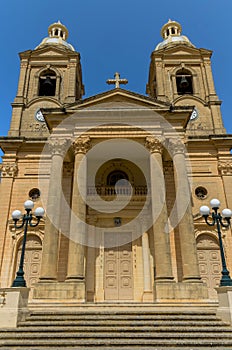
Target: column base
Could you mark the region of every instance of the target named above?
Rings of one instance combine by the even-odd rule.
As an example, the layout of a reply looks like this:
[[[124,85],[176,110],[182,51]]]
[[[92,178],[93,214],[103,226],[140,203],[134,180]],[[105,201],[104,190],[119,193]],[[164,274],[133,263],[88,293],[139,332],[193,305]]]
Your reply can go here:
[[[143,294],[142,301],[145,302],[153,302],[154,300],[153,292],[151,291],[144,291]]]
[[[225,287],[221,287],[215,288],[218,294],[219,306],[217,310],[217,316],[218,316],[224,321],[231,324],[232,326],[232,286],[223,286]]]
[[[30,288],[22,287],[14,287],[10,288],[0,288],[0,328],[14,328],[18,326],[18,322],[25,320],[26,316],[28,312],[27,303],[28,305],[28,299]]]
[[[33,298],[36,299],[44,299],[67,300],[72,300],[76,302],[85,302],[85,281],[71,282],[65,283],[67,282],[55,282],[57,283],[51,282],[53,283],[44,282],[40,281],[40,282],[35,284],[34,287]]]
[[[197,283],[195,280],[195,283],[179,282],[181,283],[171,282],[156,282],[154,285],[154,291],[155,301],[174,300],[182,300],[184,299],[189,301],[192,300],[197,300],[208,299],[208,290],[206,284],[202,283],[203,282]]]

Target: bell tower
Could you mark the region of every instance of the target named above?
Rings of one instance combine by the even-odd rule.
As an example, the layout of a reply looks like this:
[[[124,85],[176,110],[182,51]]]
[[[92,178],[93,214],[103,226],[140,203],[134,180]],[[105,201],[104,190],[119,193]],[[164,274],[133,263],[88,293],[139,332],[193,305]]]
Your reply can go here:
[[[188,132],[204,134],[221,134],[225,132],[223,125],[220,109],[221,102],[218,97],[215,90],[211,66],[211,59],[212,51],[205,49],[195,47],[186,36],[182,35],[182,27],[178,22],[170,20],[161,28],[161,34],[163,41],[157,45],[151,55],[151,59],[148,82],[146,91],[148,95],[159,100],[170,103],[175,106],[188,105],[195,106],[195,110],[188,127]]]
[[[80,59],[80,54],[76,52],[73,46],[67,42],[68,36],[68,29],[59,21],[49,26],[48,31],[48,37],[44,38],[40,44],[33,50],[28,50],[19,54],[21,62],[17,95],[12,105],[13,109],[12,118],[9,136],[23,136],[27,137],[46,136],[48,132],[40,108],[62,108],[69,104],[81,99],[84,93],[84,87],[82,81],[82,73]]]

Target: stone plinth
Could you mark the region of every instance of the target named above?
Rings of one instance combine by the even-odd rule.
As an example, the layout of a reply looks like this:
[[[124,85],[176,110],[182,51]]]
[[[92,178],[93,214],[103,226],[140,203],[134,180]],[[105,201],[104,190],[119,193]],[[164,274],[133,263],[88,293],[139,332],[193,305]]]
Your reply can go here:
[[[223,321],[228,322],[232,325],[232,286],[227,286],[223,287],[220,287],[216,288],[216,290],[218,294],[219,306],[217,310],[217,314]]]
[[[33,297],[35,299],[53,299],[57,300],[57,299],[70,301],[71,300],[75,300],[75,302],[84,302],[85,300],[85,282],[83,281],[80,281],[76,282],[40,282],[35,285]]]
[[[17,327],[19,321],[24,320],[26,316],[28,311],[27,307],[30,288],[22,287],[14,287],[10,288],[0,288],[0,328],[13,328]]]
[[[208,299],[208,291],[207,286],[203,283],[195,282],[197,283],[190,283],[184,282],[180,283],[170,282],[155,282],[154,289],[155,301],[169,300],[173,299],[174,300],[197,300]]]

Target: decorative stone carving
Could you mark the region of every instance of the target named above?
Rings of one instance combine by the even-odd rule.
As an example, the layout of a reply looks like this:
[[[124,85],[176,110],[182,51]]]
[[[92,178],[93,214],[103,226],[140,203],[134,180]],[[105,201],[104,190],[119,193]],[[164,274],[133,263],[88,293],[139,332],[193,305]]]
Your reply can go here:
[[[161,142],[162,142],[162,140],[151,136],[146,137],[145,146],[151,153],[162,153],[163,151],[163,146]]]
[[[49,140],[49,149],[51,153],[52,156],[57,155],[64,156],[68,149],[70,144],[70,140],[66,139],[59,138],[55,139],[56,138]]]
[[[178,154],[178,153],[185,154],[185,146],[183,142],[179,139],[176,139],[172,138],[174,139],[169,139],[168,144],[168,149],[172,156],[173,155]]]
[[[228,160],[224,161],[219,161],[218,166],[219,173],[222,175],[232,175],[232,161]]]
[[[72,143],[74,144],[72,144],[75,155],[79,153],[86,154],[90,148],[91,147],[90,142],[90,137],[88,136],[81,136]]]
[[[1,176],[4,177],[15,177],[17,175],[18,169],[17,163],[2,163],[4,164],[0,164],[0,168]]]

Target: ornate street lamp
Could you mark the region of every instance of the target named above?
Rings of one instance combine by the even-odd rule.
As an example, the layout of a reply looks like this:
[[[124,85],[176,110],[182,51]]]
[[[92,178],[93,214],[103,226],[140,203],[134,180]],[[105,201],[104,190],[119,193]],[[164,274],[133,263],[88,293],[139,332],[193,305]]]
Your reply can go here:
[[[24,227],[24,233],[22,245],[22,250],[20,259],[19,268],[17,272],[15,280],[13,282],[12,287],[26,287],[26,282],[24,278],[24,270],[23,270],[25,251],[28,225],[31,227],[36,227],[39,223],[45,212],[43,208],[41,207],[36,208],[33,216],[32,212],[31,212],[34,206],[34,205],[33,201],[29,200],[28,200],[24,203],[24,207],[26,211],[26,214],[22,215],[21,211],[17,210],[13,211],[12,216],[12,217],[14,221],[14,225],[15,229],[20,229]],[[17,224],[20,219],[22,220],[21,224]]]
[[[232,215],[232,211],[229,209],[223,209],[221,213],[223,213],[221,215],[218,211],[220,205],[220,201],[217,199],[213,199],[210,201],[210,205],[213,211],[211,215],[212,215],[212,221],[208,221],[208,218],[210,213],[210,209],[208,206],[204,206],[200,207],[200,212],[203,217],[204,217],[205,221],[209,226],[213,226],[216,224],[219,241],[220,250],[222,265],[222,275],[220,283],[220,286],[232,286],[232,279],[230,278],[230,274],[227,268],[226,263],[224,251],[221,234],[221,226],[226,228],[230,226],[230,220]]]

